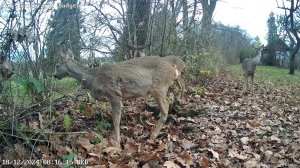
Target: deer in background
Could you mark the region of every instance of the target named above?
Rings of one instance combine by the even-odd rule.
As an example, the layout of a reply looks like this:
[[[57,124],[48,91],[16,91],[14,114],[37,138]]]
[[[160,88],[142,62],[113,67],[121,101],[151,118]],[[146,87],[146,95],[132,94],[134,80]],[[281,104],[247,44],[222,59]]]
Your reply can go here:
[[[248,91],[248,78],[250,75],[251,79],[251,91],[253,91],[253,80],[257,65],[259,64],[262,54],[262,50],[264,49],[264,45],[260,46],[262,47],[256,48],[254,47],[256,51],[255,52],[255,56],[251,58],[247,58],[243,61],[242,68],[244,72],[245,81],[245,85],[246,85]]]
[[[96,68],[89,68],[84,66],[78,61],[74,60],[74,56],[71,50],[66,48],[66,46],[63,42],[59,53],[61,58],[60,63],[56,66],[56,70],[54,76],[56,78],[61,79],[68,76],[74,78],[81,83],[82,83],[83,87],[89,90],[94,98],[98,100],[105,100],[109,101],[112,107],[112,116],[115,134],[115,139],[119,148],[120,146],[120,124],[122,105],[122,101],[128,99],[151,95],[154,97],[161,110],[159,119],[157,123],[154,131],[151,136],[151,139],[156,138],[167,118],[169,106],[169,103],[166,95],[169,88],[174,82],[174,80],[178,78],[178,72],[167,62],[159,57],[151,56],[136,58],[113,64],[104,64]]]
[[[12,64],[8,61],[6,57],[5,57],[3,52],[0,52],[0,73],[3,79],[6,80],[10,78],[13,74],[13,68]]]

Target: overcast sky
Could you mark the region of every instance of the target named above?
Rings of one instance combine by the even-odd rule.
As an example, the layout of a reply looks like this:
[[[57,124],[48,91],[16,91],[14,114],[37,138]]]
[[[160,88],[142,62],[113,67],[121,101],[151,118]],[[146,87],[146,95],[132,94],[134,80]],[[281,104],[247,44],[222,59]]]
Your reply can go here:
[[[275,13],[282,13],[283,11],[277,8],[276,0],[220,0],[217,4],[214,15],[214,21],[221,22],[226,25],[230,25],[235,26],[239,25],[243,29],[247,31],[251,37],[259,36],[262,42],[266,45],[266,40],[265,40],[267,32],[267,22],[270,12],[272,11]]]

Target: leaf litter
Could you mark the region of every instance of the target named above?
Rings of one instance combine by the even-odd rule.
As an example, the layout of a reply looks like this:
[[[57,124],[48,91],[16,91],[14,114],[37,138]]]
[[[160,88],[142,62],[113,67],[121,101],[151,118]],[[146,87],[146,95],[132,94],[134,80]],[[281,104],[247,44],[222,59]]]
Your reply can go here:
[[[76,104],[84,103],[85,99],[73,101],[69,99],[54,105],[57,113],[52,117],[57,117],[55,123],[55,132],[63,132],[63,118],[58,119],[60,115],[68,113],[72,116],[72,126],[69,133],[63,134],[54,134],[49,136],[50,143],[41,143],[36,146],[39,150],[40,155],[36,158],[60,159],[65,155],[76,153],[76,159],[87,160],[87,167],[165,167],[169,168],[186,167],[250,167],[298,167],[300,163],[300,112],[299,96],[286,88],[275,88],[265,83],[255,85],[253,94],[243,91],[243,80],[228,73],[223,73],[208,84],[203,93],[196,93],[192,91],[193,86],[198,88],[197,84],[189,85],[179,109],[183,112],[196,111],[195,115],[184,117],[178,116],[174,111],[170,113],[169,118],[156,140],[149,140],[150,134],[154,129],[157,120],[151,111],[146,111],[143,98],[125,102],[121,122],[121,149],[114,147],[114,141],[112,137],[113,128],[109,127],[104,130],[98,131],[96,122],[100,119],[112,124],[110,110],[106,108],[106,112],[92,113],[95,109],[87,108],[87,117],[83,116],[84,111],[75,109]],[[2,159],[8,158],[29,157],[21,153],[26,153],[26,149],[15,144],[14,151],[5,148]],[[40,112],[35,122],[31,120],[32,129],[37,129],[38,125],[47,125],[45,116]],[[72,134],[72,133],[81,131],[85,133]]]

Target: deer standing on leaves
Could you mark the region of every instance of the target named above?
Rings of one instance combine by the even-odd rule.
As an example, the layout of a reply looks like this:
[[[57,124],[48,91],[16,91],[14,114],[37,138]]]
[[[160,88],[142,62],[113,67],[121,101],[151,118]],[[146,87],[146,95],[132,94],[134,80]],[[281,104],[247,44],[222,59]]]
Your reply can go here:
[[[98,100],[105,100],[109,101],[112,107],[112,116],[115,134],[115,139],[119,148],[120,146],[120,124],[122,105],[122,101],[128,99],[151,95],[154,97],[161,110],[159,119],[157,123],[154,131],[151,136],[151,139],[156,138],[167,118],[169,106],[169,103],[166,95],[169,88],[178,77],[179,74],[170,64],[160,57],[153,56],[141,57],[113,64],[105,64],[91,69],[84,66],[73,58],[74,56],[71,50],[66,48],[66,46],[63,42],[60,51],[61,62],[56,67],[56,71],[53,77],[60,79],[69,76],[74,78],[78,81],[82,83],[83,87],[89,90],[94,98]]]
[[[256,48],[254,47],[256,51],[255,52],[255,56],[251,58],[247,58],[243,61],[242,68],[244,72],[245,81],[247,89],[248,91],[248,78],[250,75],[251,79],[251,91],[253,91],[253,80],[257,65],[258,65],[262,55],[262,50],[264,49],[264,45],[260,46],[262,47]]]

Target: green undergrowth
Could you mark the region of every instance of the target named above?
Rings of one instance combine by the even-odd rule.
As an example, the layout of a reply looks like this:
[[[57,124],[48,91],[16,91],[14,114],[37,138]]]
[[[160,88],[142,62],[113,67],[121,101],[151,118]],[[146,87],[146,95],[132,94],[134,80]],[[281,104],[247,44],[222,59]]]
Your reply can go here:
[[[8,81],[2,82],[1,83],[1,87],[0,100],[4,99],[8,102],[12,103],[13,101],[16,105],[16,107],[23,108],[29,107],[32,105],[36,104],[36,101],[34,100],[32,92],[42,93],[45,98],[50,95],[50,99],[54,100],[64,96],[76,96],[77,93],[79,88],[80,88],[80,84],[74,79],[70,78],[65,78],[61,80],[52,79],[54,80],[52,85],[44,86],[41,80],[32,79],[26,80],[25,78],[21,78],[15,77]],[[47,94],[50,93],[52,94]]]

